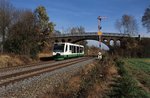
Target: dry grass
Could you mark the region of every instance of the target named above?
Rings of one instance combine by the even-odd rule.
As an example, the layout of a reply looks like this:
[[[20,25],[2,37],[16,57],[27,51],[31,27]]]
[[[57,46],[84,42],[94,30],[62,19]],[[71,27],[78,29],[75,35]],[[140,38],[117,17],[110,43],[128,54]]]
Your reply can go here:
[[[93,64],[90,64],[86,66],[87,67],[82,70],[82,74],[86,75],[87,74],[94,68],[92,67],[96,67],[95,66],[94,62]]]
[[[108,86],[107,82],[101,82],[101,84],[99,83],[94,84],[93,86],[88,93],[88,97],[86,98],[104,98],[107,88],[108,90]]]
[[[0,68],[3,68],[16,66],[20,66],[30,63],[32,60],[25,56],[21,56],[11,55],[0,55]]]
[[[143,61],[149,63],[150,63],[150,59],[146,59],[146,60]]]
[[[117,69],[115,65],[113,65],[109,67],[108,70],[108,74],[112,76],[113,75],[117,75],[118,73]]]
[[[70,80],[56,88],[55,89],[53,92],[48,92],[44,95],[46,96],[41,98],[45,98],[77,98],[105,98],[110,90],[110,86],[109,86],[112,81],[113,76],[118,74],[116,66],[114,66],[112,62],[108,62],[112,65],[107,65],[108,63],[106,65],[99,64],[97,61],[92,64],[87,65],[86,68],[83,69],[81,73],[77,75],[72,77]],[[103,73],[102,78],[101,75],[100,77],[101,73]]]
[[[51,57],[52,55],[52,53],[39,53],[38,56],[39,58],[46,57]]]
[[[116,66],[111,64],[112,65],[109,65],[102,68],[105,68],[101,70],[103,70],[103,74],[106,74],[104,75],[103,75],[105,79],[103,80],[104,79],[101,80],[100,78],[100,82],[95,83],[90,89],[89,89],[87,98],[104,98],[108,95],[107,94],[110,90],[110,86],[109,86],[112,82],[113,76],[119,75],[118,74],[118,72]]]
[[[68,87],[72,90],[76,91],[79,90],[81,82],[81,78],[78,76],[71,78],[68,83]]]

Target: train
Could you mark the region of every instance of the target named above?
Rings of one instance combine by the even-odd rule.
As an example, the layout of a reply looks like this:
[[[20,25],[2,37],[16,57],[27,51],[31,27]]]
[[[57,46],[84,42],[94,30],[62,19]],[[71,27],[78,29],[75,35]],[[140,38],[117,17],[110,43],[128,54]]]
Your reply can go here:
[[[65,42],[57,42],[59,43],[54,43],[53,54],[53,59],[56,60],[62,60],[71,58],[80,57],[84,56],[84,46],[82,45],[76,44]]]

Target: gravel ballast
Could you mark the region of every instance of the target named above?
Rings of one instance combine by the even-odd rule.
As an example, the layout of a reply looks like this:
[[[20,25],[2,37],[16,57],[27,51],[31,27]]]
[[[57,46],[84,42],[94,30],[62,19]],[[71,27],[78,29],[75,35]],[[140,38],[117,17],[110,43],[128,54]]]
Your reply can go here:
[[[67,81],[73,76],[80,73],[86,66],[92,62],[93,62],[94,58],[80,63],[78,63],[73,65],[60,69],[50,72],[45,73],[38,76],[34,76],[34,77],[17,82],[13,84],[9,84],[8,86],[4,87],[0,87],[0,98],[31,98],[36,98],[40,96],[48,91],[53,91],[53,88],[58,86],[66,81]]]

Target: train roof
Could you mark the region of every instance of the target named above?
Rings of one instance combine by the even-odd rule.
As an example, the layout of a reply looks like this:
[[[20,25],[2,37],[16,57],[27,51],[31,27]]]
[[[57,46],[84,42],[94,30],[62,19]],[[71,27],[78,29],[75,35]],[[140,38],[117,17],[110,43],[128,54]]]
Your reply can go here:
[[[53,43],[56,44],[66,44],[78,46],[85,47],[83,45],[77,44],[66,42],[59,42],[57,43]]]

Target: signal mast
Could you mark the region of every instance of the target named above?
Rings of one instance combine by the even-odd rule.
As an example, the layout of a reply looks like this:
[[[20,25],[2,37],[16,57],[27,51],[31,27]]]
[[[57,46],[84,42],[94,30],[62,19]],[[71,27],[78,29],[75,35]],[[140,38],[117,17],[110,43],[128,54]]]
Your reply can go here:
[[[98,29],[99,41],[99,48],[101,48],[101,40],[102,32],[100,30],[102,29],[101,25],[101,21],[102,19],[106,19],[107,17],[102,16],[98,16],[97,20],[98,18]]]

